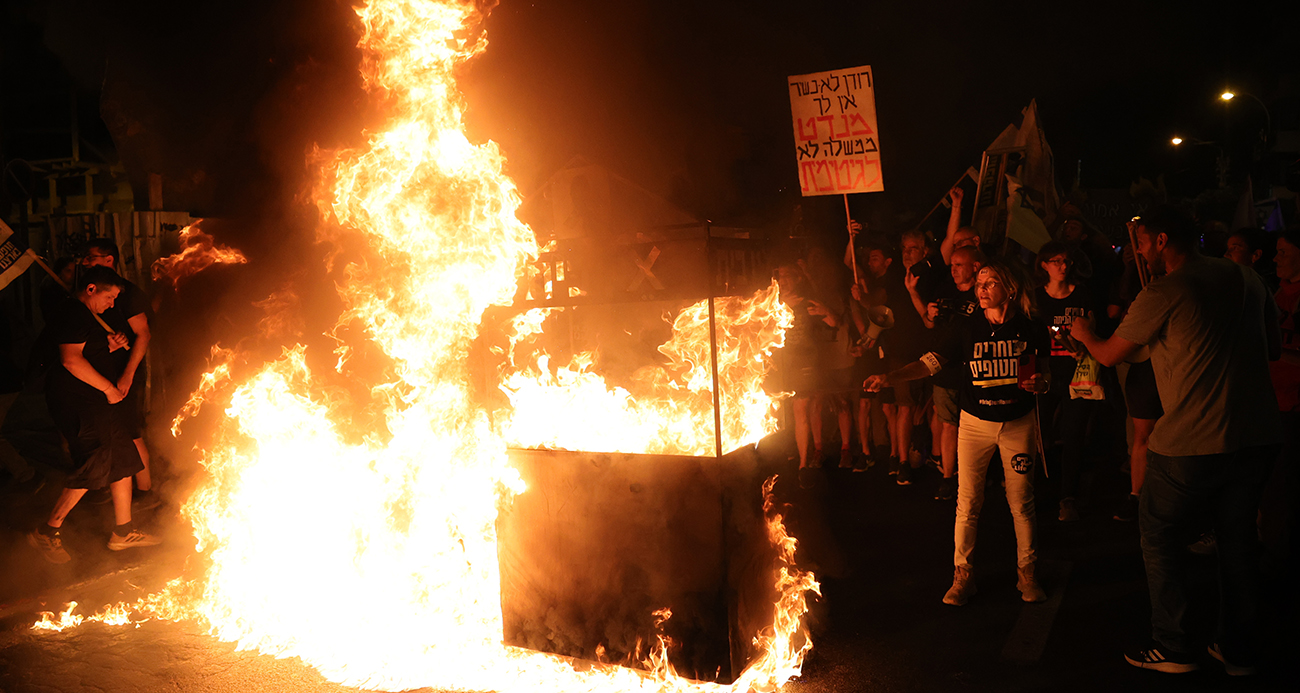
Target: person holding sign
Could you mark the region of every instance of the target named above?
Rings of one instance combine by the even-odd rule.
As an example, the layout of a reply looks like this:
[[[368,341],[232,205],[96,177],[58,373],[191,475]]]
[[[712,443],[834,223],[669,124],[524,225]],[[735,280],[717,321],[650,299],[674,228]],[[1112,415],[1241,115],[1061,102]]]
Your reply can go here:
[[[1032,319],[1032,293],[1018,268],[1002,259],[992,259],[977,273],[975,289],[980,309],[970,316],[956,318],[939,348],[886,375],[871,376],[863,386],[871,392],[953,369],[963,374],[959,400],[961,411],[958,435],[958,483],[953,584],[943,598],[944,603],[961,606],[975,593],[971,561],[988,468],[993,452],[999,452],[1004,467],[1007,500],[1013,515],[1018,552],[1018,587],[1025,602],[1043,602],[1047,596],[1036,580],[1036,522],[1032,474],[1038,447],[1034,396],[1048,391],[1047,354],[1051,353],[1046,329]]]
[[[50,328],[60,357],[51,369],[46,383],[48,404],[56,425],[66,440],[76,469],[67,481],[46,523],[28,535],[29,542],[51,563],[65,563],[71,558],[63,547],[60,532],[64,519],[90,489],[110,488],[116,525],[108,545],[111,551],[159,544],[160,540],[133,527],[131,512],[132,476],[144,468],[131,436],[126,413],[120,404],[125,396],[115,384],[115,352],[126,347],[125,337],[106,332],[95,318],[112,307],[126,282],[112,270],[94,266],[81,274],[75,296],[77,300]]]

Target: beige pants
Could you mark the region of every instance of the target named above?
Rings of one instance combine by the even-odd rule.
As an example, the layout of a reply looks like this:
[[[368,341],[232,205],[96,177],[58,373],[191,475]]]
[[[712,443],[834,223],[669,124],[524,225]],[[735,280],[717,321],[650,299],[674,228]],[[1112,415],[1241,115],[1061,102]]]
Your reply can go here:
[[[1033,485],[1034,462],[1037,455],[1037,427],[1033,412],[1019,419],[1006,423],[985,421],[963,411],[960,417],[958,440],[958,488],[955,527],[955,566],[970,568],[970,555],[974,551],[979,514],[983,505],[987,471],[994,451],[999,450],[1006,480],[1006,497],[1013,517],[1018,549],[1018,567],[1024,567],[1035,563],[1035,515]]]

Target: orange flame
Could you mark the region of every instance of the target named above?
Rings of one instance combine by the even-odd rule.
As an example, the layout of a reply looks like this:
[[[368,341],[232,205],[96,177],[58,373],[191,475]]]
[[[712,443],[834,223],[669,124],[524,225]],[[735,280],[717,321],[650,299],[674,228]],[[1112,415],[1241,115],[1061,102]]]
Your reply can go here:
[[[512,403],[503,428],[507,439],[513,446],[611,452],[712,456],[715,451],[708,303],[700,300],[674,317],[672,338],[658,349],[668,362],[638,370],[627,388],[611,386],[593,370],[597,355],[589,352],[577,355],[568,365],[552,369],[549,356],[543,352],[529,368],[521,369],[514,365],[514,343],[538,335],[547,313],[538,308],[515,318],[510,362],[514,368],[504,375],[502,387]],[[763,381],[770,370],[772,350],[784,344],[784,333],[793,323],[793,314],[779,299],[776,282],[749,299],[726,297],[714,301],[724,453],[755,442],[777,429],[774,407],[784,395],[764,392]]]
[[[240,251],[230,248],[216,245],[212,236],[199,229],[200,221],[181,229],[179,237],[181,248],[177,253],[157,260],[152,265],[151,271],[153,280],[167,279],[174,285],[204,269],[216,264],[244,264],[249,261]]]
[[[318,202],[326,219],[318,232],[323,242],[347,241],[362,249],[338,287],[344,307],[336,333],[362,333],[393,363],[371,390],[385,408],[381,430],[356,430],[348,411],[314,378],[303,345],[294,345],[241,380],[233,375],[233,352],[216,349],[208,372],[172,427],[219,397],[224,407],[210,445],[200,452],[206,475],[182,509],[209,564],[202,577],[174,581],[160,592],[102,613],[102,620],[196,619],[221,639],[276,656],[298,656],[333,681],[362,688],[400,690],[415,688],[510,691],[770,691],[796,675],[809,643],[800,623],[806,591],[818,589],[812,576],[792,568],[795,543],[769,508],[768,531],[781,552],[773,628],[755,636],[764,653],[729,687],[678,678],[668,661],[666,639],[651,650],[647,673],[605,664],[580,670],[565,658],[504,646],[495,524],[498,506],[525,488],[507,462],[505,438],[471,397],[467,355],[486,307],[509,303],[525,266],[538,253],[532,232],[514,217],[519,198],[495,143],[471,144],[461,130],[462,105],[451,73],[486,46],[475,28],[483,19],[471,1],[374,0],[356,11],[362,23],[363,74],[367,88],[390,113],[363,150],[335,153],[326,170]],[[717,318],[729,447],[753,440],[775,426],[759,383],[771,348],[778,346],[791,317],[771,288],[753,298],[718,301]],[[707,309],[696,304],[674,317],[674,338],[661,348],[668,364],[642,374],[636,386],[657,399],[654,429],[671,431],[664,448],[710,452],[712,428],[699,422],[710,401]],[[542,327],[544,312],[520,317],[517,340]],[[71,608],[42,620],[57,630],[79,619]],[[349,368],[347,345],[340,344],[338,371],[359,380]],[[282,298],[268,301],[268,313],[286,304]]]

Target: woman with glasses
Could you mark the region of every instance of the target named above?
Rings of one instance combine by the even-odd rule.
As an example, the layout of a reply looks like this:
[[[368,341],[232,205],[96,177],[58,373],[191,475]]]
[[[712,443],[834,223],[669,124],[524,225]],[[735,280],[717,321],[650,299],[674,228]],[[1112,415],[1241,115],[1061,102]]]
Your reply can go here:
[[[959,398],[961,412],[958,433],[958,483],[953,584],[942,600],[948,604],[962,606],[975,591],[971,563],[988,468],[994,451],[999,452],[1006,479],[1006,496],[1013,516],[1018,552],[1018,587],[1025,602],[1043,602],[1047,597],[1035,578],[1035,514],[1032,476],[1038,447],[1034,396],[1047,391],[1046,357],[1050,350],[1046,328],[1032,320],[1032,295],[1020,269],[998,257],[981,268],[976,276],[975,293],[981,310],[955,321],[939,348],[886,375],[871,376],[864,385],[868,392],[932,375],[946,369],[958,369],[963,375]]]
[[[1050,242],[1042,245],[1035,263],[1035,275],[1040,285],[1035,294],[1038,317],[1049,329],[1051,338],[1050,353],[1047,359],[1054,388],[1040,398],[1040,413],[1045,431],[1056,431],[1063,445],[1060,458],[1060,492],[1058,520],[1064,522],[1078,521],[1077,497],[1087,431],[1095,419],[1102,400],[1090,399],[1091,395],[1074,397],[1070,386],[1079,360],[1087,351],[1069,336],[1069,327],[1076,317],[1088,317],[1095,313],[1093,300],[1088,289],[1081,279],[1074,260],[1064,243]]]

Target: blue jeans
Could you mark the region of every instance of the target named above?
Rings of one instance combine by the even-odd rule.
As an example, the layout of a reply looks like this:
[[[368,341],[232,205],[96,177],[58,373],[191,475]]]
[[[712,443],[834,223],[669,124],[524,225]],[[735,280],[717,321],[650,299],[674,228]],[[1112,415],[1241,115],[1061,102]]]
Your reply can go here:
[[[1175,652],[1188,653],[1192,650],[1183,626],[1187,602],[1185,589],[1188,554],[1187,545],[1195,540],[1196,519],[1209,517],[1217,539],[1220,587],[1217,641],[1228,660],[1243,664],[1254,660],[1257,649],[1260,577],[1256,517],[1265,484],[1278,450],[1277,446],[1256,446],[1229,453],[1169,458],[1151,451],[1139,505],[1139,528],[1152,610],[1152,637],[1159,645]]]

